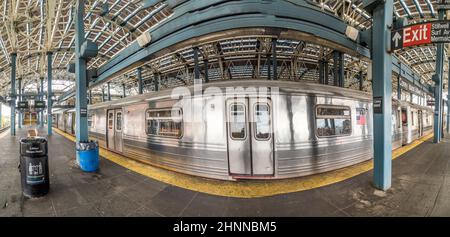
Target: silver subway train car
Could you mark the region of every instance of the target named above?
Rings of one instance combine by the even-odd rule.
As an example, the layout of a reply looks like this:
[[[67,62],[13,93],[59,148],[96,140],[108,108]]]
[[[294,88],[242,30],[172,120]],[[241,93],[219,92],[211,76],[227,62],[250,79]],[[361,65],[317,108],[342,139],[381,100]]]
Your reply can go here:
[[[199,89],[192,86],[127,97],[123,99],[96,104],[89,107],[88,117],[89,135],[98,141],[102,147],[123,155],[146,163],[187,174],[217,179],[231,180],[244,179],[279,179],[303,176],[337,169],[358,163],[372,158],[373,151],[372,103],[370,94],[355,90],[311,83],[278,81],[247,80],[243,81],[211,82]],[[428,133],[432,122],[430,109],[393,100],[393,139],[394,147],[398,147]],[[74,114],[70,112],[55,113],[56,127],[66,131],[76,131],[65,127],[73,126]]]

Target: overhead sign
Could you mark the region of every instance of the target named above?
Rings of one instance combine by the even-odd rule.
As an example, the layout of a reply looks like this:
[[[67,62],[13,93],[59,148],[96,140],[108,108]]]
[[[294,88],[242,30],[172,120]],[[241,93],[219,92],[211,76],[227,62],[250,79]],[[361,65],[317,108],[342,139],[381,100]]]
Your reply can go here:
[[[425,44],[442,43],[450,43],[450,21],[433,21],[424,23],[411,25],[398,29],[394,29],[391,33],[391,50],[395,50],[400,49],[405,47],[416,46]]]
[[[436,4],[436,8],[439,10],[441,9],[446,10],[450,10],[450,0],[438,0]]]
[[[19,101],[17,106],[19,110],[20,109],[27,109],[29,108],[28,101]]]
[[[43,108],[45,108],[45,102],[43,101],[35,101],[34,103],[34,107],[38,109]]]

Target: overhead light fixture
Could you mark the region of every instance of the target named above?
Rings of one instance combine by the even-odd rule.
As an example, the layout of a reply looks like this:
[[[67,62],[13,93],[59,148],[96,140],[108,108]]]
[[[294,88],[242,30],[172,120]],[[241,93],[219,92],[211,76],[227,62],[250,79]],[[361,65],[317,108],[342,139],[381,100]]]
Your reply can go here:
[[[347,37],[354,41],[356,41],[359,33],[359,31],[355,28],[351,26],[347,26],[345,34]]]
[[[148,45],[151,41],[151,36],[149,31],[147,31],[145,32],[137,38],[137,41],[140,47],[144,47]]]

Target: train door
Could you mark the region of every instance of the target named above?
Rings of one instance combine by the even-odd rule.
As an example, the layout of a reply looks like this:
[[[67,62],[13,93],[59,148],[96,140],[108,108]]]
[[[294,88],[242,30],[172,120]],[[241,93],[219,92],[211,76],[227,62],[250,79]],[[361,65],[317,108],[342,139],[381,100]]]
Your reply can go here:
[[[409,116],[408,112],[407,107],[402,107],[401,110],[401,115],[402,133],[402,143],[403,145],[408,144],[408,122],[409,124],[408,118]]]
[[[109,149],[118,152],[122,152],[123,150],[122,130],[123,118],[123,114],[121,109],[117,109],[113,110],[108,110],[107,113],[107,145]]]
[[[115,111],[115,131],[114,135],[115,149],[117,152],[123,152],[122,146],[123,147],[122,133],[123,115],[122,110],[120,109],[116,110]]]
[[[115,115],[114,110],[108,110],[107,113],[107,145],[108,149],[115,150],[114,133],[114,119]]]
[[[423,136],[423,118],[422,111],[420,110],[418,110],[418,127],[419,137]]]
[[[274,170],[273,134],[272,125],[272,105],[270,100],[265,98],[240,97],[227,100],[226,104],[227,110],[227,125],[229,172],[234,175],[255,176],[274,176]]]

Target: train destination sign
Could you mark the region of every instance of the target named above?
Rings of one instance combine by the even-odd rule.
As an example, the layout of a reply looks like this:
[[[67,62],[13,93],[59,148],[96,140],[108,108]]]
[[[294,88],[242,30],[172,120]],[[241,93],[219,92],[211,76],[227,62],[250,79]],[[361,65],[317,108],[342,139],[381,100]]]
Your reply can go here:
[[[411,25],[398,29],[394,29],[391,33],[391,51],[406,47],[415,46],[426,44],[441,43],[450,43],[450,21],[432,21],[429,22]]]

